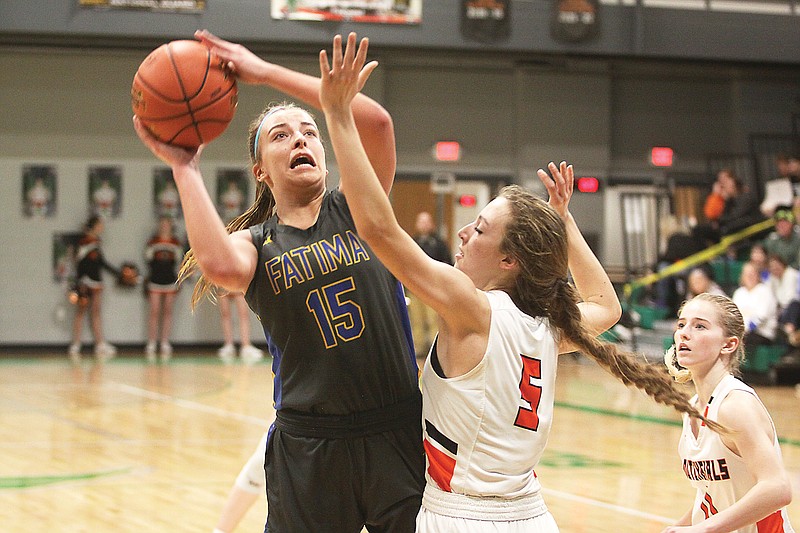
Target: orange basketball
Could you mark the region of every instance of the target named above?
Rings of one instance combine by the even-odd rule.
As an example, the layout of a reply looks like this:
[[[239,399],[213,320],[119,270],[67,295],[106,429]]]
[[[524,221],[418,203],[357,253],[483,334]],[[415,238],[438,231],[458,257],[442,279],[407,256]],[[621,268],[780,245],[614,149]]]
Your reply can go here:
[[[210,141],[223,133],[234,116],[238,99],[238,92],[235,79],[220,59],[201,43],[190,40],[176,40],[163,45],[151,52],[140,65],[134,77],[131,93],[133,112],[156,138],[168,144],[188,148],[195,148]]]

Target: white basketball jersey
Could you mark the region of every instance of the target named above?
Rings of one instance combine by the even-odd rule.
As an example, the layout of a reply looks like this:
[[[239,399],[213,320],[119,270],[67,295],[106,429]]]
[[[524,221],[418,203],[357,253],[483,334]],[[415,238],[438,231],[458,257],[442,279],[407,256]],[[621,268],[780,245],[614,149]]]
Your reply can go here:
[[[755,485],[755,478],[749,473],[743,460],[724,445],[718,433],[703,425],[699,428],[698,437],[694,438],[688,416],[684,415],[682,435],[679,444],[679,452],[685,474],[697,491],[692,514],[692,523],[697,524],[728,507],[737,501]],[[754,390],[733,376],[728,374],[714,389],[705,414],[708,419],[717,420],[720,405],[730,392],[734,390],[744,391],[757,396]],[[737,530],[738,533],[793,533],[794,531],[789,523],[786,508],[774,513],[755,524]],[[775,431],[774,446],[775,454],[780,458],[781,452]],[[691,401],[695,406],[698,400],[696,395]]]
[[[491,320],[487,350],[481,362],[465,375],[449,379],[439,376],[432,366],[433,350],[424,367],[421,383],[423,393],[424,443],[427,459],[426,481],[445,491],[469,495],[492,496],[515,498],[535,494],[541,489],[534,470],[544,450],[552,422],[557,359],[556,342],[547,319],[529,317],[519,310],[504,291],[486,292],[491,308]]]

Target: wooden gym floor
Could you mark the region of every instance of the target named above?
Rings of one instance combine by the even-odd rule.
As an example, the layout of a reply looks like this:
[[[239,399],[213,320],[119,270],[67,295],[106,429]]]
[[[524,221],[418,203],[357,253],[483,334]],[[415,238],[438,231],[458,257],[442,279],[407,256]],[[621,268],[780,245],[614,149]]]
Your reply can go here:
[[[272,419],[270,359],[253,366],[221,364],[212,353],[177,352],[170,364],[147,365],[138,354],[126,353],[100,366],[87,357],[80,366],[72,367],[65,356],[13,353],[0,357],[0,531],[25,533],[128,532],[211,532],[232,482]],[[537,472],[545,488],[544,496],[562,532],[658,533],[691,505],[693,490],[681,472],[676,452],[680,417],[648,400],[642,393],[627,389],[590,362],[565,355],[560,361],[555,422],[548,446]],[[795,529],[800,524],[800,392],[792,387],[756,387],[777,424],[785,463],[793,482],[795,501],[788,510]],[[237,532],[262,532],[266,505],[262,501],[250,510]]]

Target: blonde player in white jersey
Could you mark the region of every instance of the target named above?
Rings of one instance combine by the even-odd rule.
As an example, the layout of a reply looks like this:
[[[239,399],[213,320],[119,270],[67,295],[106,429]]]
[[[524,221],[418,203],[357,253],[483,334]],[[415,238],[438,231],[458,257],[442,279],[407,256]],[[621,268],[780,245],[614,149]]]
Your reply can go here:
[[[713,431],[700,422],[685,418],[679,447],[684,473],[697,490],[694,504],[675,525],[664,529],[665,533],[686,532],[793,533],[786,509],[791,500],[791,484],[783,466],[776,429],[770,416],[753,389],[735,377],[744,355],[743,337],[745,328],[741,312],[733,301],[727,297],[703,293],[686,302],[680,311],[674,338],[675,345],[666,354],[665,361],[670,371],[680,383],[692,379],[697,393],[691,401],[710,420],[718,422],[727,429],[721,432]]]
[[[350,34],[343,53],[340,36],[334,39],[332,66],[325,51],[320,52],[321,85],[320,98],[339,169],[342,188],[349,190],[348,204],[361,238],[396,277],[439,315],[439,334],[422,373],[424,439],[427,456],[426,487],[416,529],[421,532],[459,532],[496,531],[499,524],[507,532],[552,532],[558,529],[543,500],[534,469],[544,449],[552,421],[557,354],[581,349],[626,383],[636,385],[680,411],[699,415],[664,373],[611,345],[597,341],[595,336],[617,322],[621,309],[610,280],[586,243],[568,209],[574,181],[572,167],[563,162],[537,173],[549,192],[549,205],[518,186],[507,187],[481,211],[477,219],[459,231],[460,243],[454,267],[431,259],[399,225],[360,142],[349,104],[378,64],[366,62],[366,39],[357,47],[355,34]],[[576,286],[567,281],[570,270]]]

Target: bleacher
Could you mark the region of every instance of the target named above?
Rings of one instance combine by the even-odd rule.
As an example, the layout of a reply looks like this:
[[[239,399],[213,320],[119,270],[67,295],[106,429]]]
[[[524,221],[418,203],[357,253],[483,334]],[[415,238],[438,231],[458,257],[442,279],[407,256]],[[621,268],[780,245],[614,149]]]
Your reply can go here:
[[[624,343],[631,349],[642,354],[651,362],[660,362],[664,352],[673,344],[673,334],[675,326],[675,317],[670,315],[672,310],[655,305],[647,296],[647,285],[639,285],[623,299],[624,319],[619,326],[603,337],[607,340]],[[784,343],[767,346],[760,346],[752,350],[747,350],[745,359],[740,369],[745,380],[751,383],[766,384],[792,384],[800,382],[800,360]],[[738,287],[744,260],[723,256],[710,261],[715,280],[729,295]]]
[[[717,172],[723,168],[732,168],[748,187],[762,197],[767,179],[778,174],[774,163],[779,153],[800,153],[800,114],[793,114],[791,133],[750,134],[747,153],[733,154],[708,154],[705,175],[678,173],[666,174],[665,185],[654,192],[620,194],[623,247],[625,264],[624,272],[615,272],[614,283],[622,282],[621,289],[624,315],[619,325],[603,336],[607,340],[624,343],[650,360],[658,361],[673,341],[674,321],[673,310],[655,306],[652,290],[655,283],[668,277],[683,276],[693,267],[708,264],[711,268],[715,282],[730,296],[738,286],[743,266],[748,259],[751,245],[765,237],[775,223],[769,219],[723,238],[719,243],[654,272],[654,244],[662,239],[660,223],[666,210],[675,220],[703,222],[702,203]],[[787,357],[787,347],[783,345],[758,347],[748,355],[741,371],[752,380],[778,384],[788,373],[790,382],[800,383],[800,357]],[[635,231],[628,231],[630,223],[625,216],[637,215],[646,218]]]

